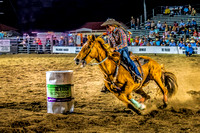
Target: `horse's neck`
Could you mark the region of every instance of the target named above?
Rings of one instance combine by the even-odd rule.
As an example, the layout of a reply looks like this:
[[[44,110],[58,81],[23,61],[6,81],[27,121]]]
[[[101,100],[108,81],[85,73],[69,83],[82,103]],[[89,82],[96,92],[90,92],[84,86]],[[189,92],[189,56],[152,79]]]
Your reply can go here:
[[[108,58],[109,59],[107,59],[102,63],[100,64],[100,68],[105,74],[110,75],[114,73],[115,72],[116,64],[115,64],[113,60],[112,62],[112,60]],[[99,62],[103,61],[107,56],[106,57],[106,52],[104,51],[100,53],[99,54],[99,55],[96,60]]]

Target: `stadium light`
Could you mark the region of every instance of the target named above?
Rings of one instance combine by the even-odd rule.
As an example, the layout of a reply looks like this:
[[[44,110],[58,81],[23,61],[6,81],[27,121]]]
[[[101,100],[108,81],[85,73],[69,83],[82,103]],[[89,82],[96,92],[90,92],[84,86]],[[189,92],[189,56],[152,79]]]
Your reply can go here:
[[[2,12],[0,12],[0,15],[5,14]]]
[[[1,3],[4,1],[0,0],[0,4]]]

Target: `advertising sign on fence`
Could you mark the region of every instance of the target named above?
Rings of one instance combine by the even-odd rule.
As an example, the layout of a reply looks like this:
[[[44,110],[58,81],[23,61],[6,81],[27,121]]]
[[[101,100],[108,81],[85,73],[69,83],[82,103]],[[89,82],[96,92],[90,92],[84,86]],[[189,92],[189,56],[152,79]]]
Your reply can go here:
[[[53,49],[53,53],[75,53],[76,49],[76,47],[72,47],[60,46],[54,46]]]
[[[0,52],[10,52],[10,40],[0,40]]]

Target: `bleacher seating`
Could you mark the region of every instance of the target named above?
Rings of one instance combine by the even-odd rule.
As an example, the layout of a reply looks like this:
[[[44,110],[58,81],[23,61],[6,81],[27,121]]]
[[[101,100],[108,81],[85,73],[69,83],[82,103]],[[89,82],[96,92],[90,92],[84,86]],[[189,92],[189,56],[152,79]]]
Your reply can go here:
[[[179,23],[180,23],[181,20],[183,20],[185,24],[186,23],[188,22],[188,19],[192,21],[193,17],[196,21],[198,26],[198,30],[199,30],[200,20],[200,13],[197,13],[196,16],[186,15],[175,15],[172,17],[171,17],[168,15],[158,14],[150,19],[150,21],[154,21],[157,25],[158,20],[159,22],[160,20],[161,24],[165,22],[169,25],[167,26],[172,25],[173,27],[174,21],[175,21]],[[145,30],[145,27],[143,23],[140,27],[142,29],[130,29],[129,31],[133,32],[132,33],[133,38],[135,38],[137,36],[141,36],[145,35],[145,36],[149,34],[150,29]],[[159,33],[160,37],[164,31],[160,31],[160,35]],[[179,35],[175,38],[177,39],[182,35]]]

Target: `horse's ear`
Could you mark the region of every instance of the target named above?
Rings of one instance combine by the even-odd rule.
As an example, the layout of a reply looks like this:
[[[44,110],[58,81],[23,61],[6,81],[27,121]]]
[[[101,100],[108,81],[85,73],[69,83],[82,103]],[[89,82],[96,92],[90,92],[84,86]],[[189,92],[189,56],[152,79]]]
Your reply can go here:
[[[92,42],[95,41],[96,37],[93,35],[89,36],[91,35],[88,35],[88,40]]]
[[[95,35],[92,35],[91,38],[92,41],[95,41],[96,38]]]

